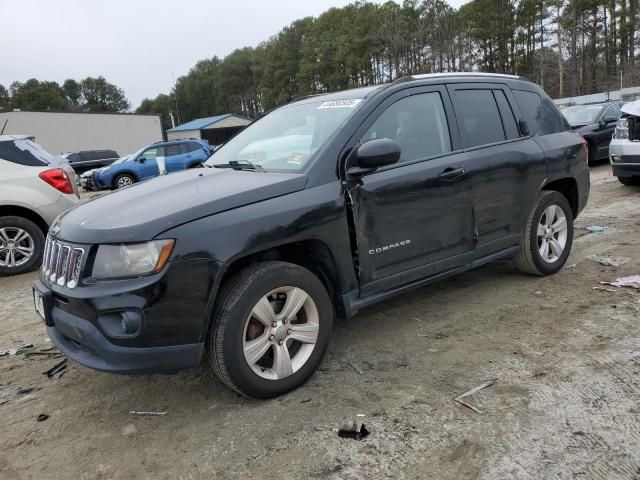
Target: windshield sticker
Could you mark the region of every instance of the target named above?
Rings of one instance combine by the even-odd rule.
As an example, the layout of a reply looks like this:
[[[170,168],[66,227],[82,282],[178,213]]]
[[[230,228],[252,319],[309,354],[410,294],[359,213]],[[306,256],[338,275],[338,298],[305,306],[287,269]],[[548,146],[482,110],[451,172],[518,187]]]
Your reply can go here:
[[[327,101],[322,103],[317,109],[341,108],[353,108],[360,103],[362,99],[344,99],[346,100],[341,100]]]

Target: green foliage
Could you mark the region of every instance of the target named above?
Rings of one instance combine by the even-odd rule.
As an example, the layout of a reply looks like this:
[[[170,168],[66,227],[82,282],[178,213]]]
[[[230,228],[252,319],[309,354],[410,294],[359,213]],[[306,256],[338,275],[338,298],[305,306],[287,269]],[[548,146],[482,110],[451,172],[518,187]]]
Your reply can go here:
[[[382,4],[359,1],[341,8],[331,8],[316,18],[307,17],[296,21],[256,47],[236,50],[223,59],[216,57],[198,62],[187,75],[179,78],[172,93],[145,100],[137,111],[162,114],[164,123],[171,111],[180,122],[223,113],[234,112],[254,117],[300,96],[388,82],[404,75],[438,72],[475,70],[523,75],[540,84],[553,96],[579,95],[619,87],[619,70],[624,71],[625,86],[640,84],[640,66],[636,65],[639,12],[637,0],[471,0],[456,11],[444,0],[405,0],[401,3],[390,0]]]
[[[121,112],[129,109],[129,104],[122,89],[106,81],[104,77],[93,78],[88,77],[78,82],[72,79],[66,79],[62,86],[53,81],[40,81],[34,78],[23,83],[17,82],[12,83],[8,92],[0,85],[0,110],[16,109],[31,110],[58,111],[109,112]]]

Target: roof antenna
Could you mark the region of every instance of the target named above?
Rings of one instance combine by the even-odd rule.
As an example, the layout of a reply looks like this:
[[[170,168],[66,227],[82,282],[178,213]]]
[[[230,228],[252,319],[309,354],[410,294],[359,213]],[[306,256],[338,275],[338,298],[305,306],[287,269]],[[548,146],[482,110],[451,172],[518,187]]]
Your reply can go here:
[[[2,130],[0,131],[0,135],[2,135],[3,134],[5,129],[8,122],[8,119],[6,119],[3,126]]]

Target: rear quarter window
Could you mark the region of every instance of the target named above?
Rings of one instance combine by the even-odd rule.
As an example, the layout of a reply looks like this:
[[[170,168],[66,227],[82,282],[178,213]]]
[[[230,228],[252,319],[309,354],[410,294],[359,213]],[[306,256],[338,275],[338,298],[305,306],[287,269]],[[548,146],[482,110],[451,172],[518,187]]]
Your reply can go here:
[[[569,126],[566,120],[555,105],[548,96],[539,94],[535,92],[519,90],[512,90],[514,96],[522,115],[528,124],[531,136],[551,134],[568,130]]]
[[[0,159],[24,166],[33,166],[40,167],[47,166],[52,163],[56,163],[55,158],[47,152],[38,144],[30,140],[13,140],[0,142]]]

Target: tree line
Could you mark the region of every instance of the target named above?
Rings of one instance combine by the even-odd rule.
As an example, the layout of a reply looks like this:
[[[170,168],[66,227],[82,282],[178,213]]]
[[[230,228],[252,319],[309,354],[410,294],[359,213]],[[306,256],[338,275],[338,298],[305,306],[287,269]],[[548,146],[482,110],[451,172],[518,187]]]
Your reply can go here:
[[[259,46],[238,49],[223,58],[215,57],[199,61],[186,75],[179,78],[171,92],[143,101],[137,111],[141,113],[160,113],[165,126],[169,126],[169,111],[180,122],[221,113],[234,112],[256,117],[268,110],[300,96],[392,81],[401,76],[420,73],[467,71],[474,70],[522,75],[541,85],[554,98],[616,89],[620,86],[640,85],[640,68],[635,61],[638,55],[638,0],[473,0],[456,10],[442,0],[406,0],[401,4],[391,1],[381,4],[359,1],[342,8],[332,8],[318,17],[298,19]]]
[[[100,76],[96,78],[88,77],[79,81],[68,79],[61,85],[54,81],[40,81],[34,78],[30,79],[23,83],[17,81],[12,83],[8,90],[0,84],[0,111],[13,109],[30,110],[92,112],[122,112],[129,109],[130,105],[122,89],[108,82],[104,77]]]

